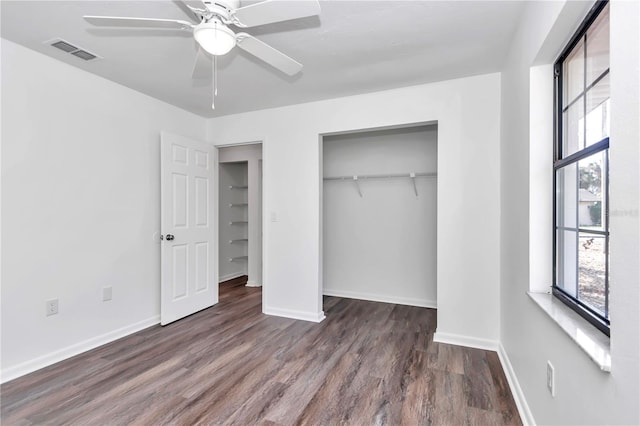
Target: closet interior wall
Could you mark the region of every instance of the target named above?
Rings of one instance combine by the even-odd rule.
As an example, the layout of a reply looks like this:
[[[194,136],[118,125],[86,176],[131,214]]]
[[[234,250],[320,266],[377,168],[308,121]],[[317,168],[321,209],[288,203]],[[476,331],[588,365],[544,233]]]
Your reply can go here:
[[[436,249],[437,125],[434,125],[336,135],[323,136],[323,293],[329,295],[436,308]],[[411,178],[410,173],[415,173],[417,177]]]

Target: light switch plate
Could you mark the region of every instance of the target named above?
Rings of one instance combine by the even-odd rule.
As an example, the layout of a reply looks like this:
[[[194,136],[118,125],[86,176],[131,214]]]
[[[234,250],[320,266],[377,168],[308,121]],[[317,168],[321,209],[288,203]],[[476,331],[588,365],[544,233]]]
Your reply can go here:
[[[112,300],[112,287],[110,286],[106,286],[108,287],[103,287],[102,292],[102,300],[104,301],[108,301]]]

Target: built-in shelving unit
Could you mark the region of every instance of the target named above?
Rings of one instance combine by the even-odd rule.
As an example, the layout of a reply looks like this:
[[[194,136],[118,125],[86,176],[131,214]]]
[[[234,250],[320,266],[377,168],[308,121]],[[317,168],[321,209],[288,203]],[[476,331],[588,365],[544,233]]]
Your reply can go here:
[[[238,261],[248,260],[248,256],[244,255],[246,256],[240,256],[229,258],[229,262],[233,262]]]
[[[233,208],[239,214],[242,208],[248,208],[248,202],[242,202],[240,203],[232,203],[228,204],[229,208]],[[247,254],[242,256],[229,257],[229,262],[246,261],[248,258]],[[229,226],[242,225],[248,225],[248,221],[244,220],[233,220],[229,222]],[[229,244],[234,244],[248,242],[248,238],[236,238],[229,240]],[[229,188],[231,190],[244,190],[248,189],[248,186],[244,185],[230,185]]]

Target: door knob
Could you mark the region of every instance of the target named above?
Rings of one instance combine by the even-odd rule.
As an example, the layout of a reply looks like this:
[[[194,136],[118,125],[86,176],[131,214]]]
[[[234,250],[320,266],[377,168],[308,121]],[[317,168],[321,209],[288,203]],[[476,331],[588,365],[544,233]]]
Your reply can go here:
[[[170,241],[173,240],[174,240],[174,235],[170,234],[167,234],[166,236],[166,240]]]

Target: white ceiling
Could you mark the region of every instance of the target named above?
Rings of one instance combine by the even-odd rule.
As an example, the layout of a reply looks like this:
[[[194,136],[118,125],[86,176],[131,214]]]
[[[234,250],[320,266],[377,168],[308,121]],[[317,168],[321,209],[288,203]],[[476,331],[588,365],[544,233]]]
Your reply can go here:
[[[94,28],[82,19],[82,15],[101,15],[189,19],[180,1],[2,1],[1,3],[2,37],[202,116],[209,117],[350,95],[497,71],[501,68],[524,3],[510,1],[321,1],[322,15],[253,28],[245,30],[305,65],[302,73],[293,77],[285,76],[237,48],[219,60],[218,94],[215,111],[211,110],[211,80],[193,80],[191,76],[196,44],[188,31],[111,28]],[[103,58],[87,62],[58,50],[43,42],[60,37]]]

